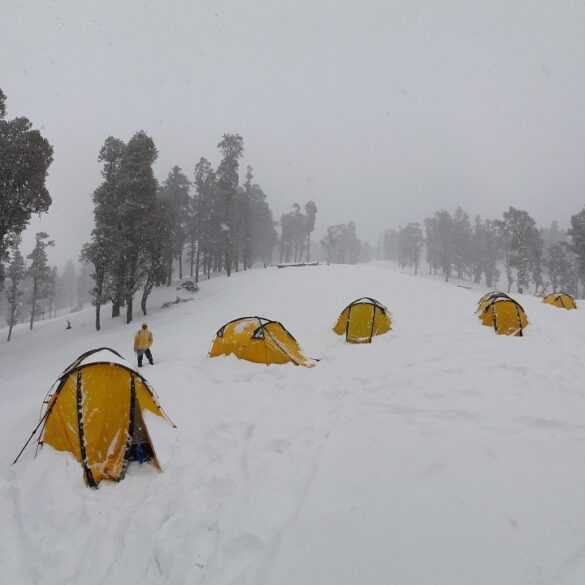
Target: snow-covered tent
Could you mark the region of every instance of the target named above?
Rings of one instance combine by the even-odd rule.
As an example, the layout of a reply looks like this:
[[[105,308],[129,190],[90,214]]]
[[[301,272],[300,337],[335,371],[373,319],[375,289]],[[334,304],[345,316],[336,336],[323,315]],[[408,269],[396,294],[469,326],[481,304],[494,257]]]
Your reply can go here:
[[[219,329],[212,344],[209,357],[232,354],[241,359],[267,365],[292,363],[300,366],[313,367],[313,361],[304,356],[301,348],[296,340],[281,323],[260,317],[244,317],[229,322]]]
[[[496,333],[500,335],[522,336],[524,330],[529,324],[526,314],[522,306],[509,296],[500,294],[484,302],[480,305],[481,311],[479,318],[483,325],[493,327]]]
[[[576,301],[572,296],[567,293],[561,292],[554,292],[547,295],[543,298],[543,303],[552,305],[559,308],[563,308],[569,310],[577,309]]]
[[[392,321],[391,316],[387,308],[373,298],[368,297],[364,297],[349,304],[341,313],[333,329],[336,334],[345,335],[347,342],[354,343],[370,343],[373,336],[381,335],[391,330]]]
[[[65,369],[53,386],[45,402],[46,406],[38,427],[42,427],[38,445],[49,445],[57,450],[70,452],[82,465],[86,484],[94,488],[103,480],[120,481],[124,476],[129,463],[134,460],[142,463],[148,461],[156,468],[160,468],[143,416],[143,411],[147,410],[170,421],[160,406],[153,390],[147,381],[117,352],[108,348],[100,348],[84,353]]]
[[[499,298],[508,299],[512,298],[506,293],[498,291],[493,291],[488,293],[487,293],[480,298],[477,306],[476,313],[479,317],[482,315],[484,310],[491,302],[491,301]]]

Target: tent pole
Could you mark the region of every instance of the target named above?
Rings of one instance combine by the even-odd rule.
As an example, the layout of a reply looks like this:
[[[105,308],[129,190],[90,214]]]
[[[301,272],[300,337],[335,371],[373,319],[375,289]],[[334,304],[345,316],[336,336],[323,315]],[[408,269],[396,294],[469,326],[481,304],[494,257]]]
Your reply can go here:
[[[15,459],[11,465],[14,465],[18,460],[38,430],[39,428],[47,417],[51,409],[47,409],[46,413],[43,416],[35,428],[32,432],[31,435],[25,444],[20,451]]]

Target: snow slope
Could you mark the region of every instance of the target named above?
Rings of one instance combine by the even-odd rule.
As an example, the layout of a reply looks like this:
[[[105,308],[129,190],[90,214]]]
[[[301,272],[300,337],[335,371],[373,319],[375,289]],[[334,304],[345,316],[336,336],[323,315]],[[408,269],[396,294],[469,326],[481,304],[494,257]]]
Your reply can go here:
[[[143,369],[178,429],[154,418],[147,419],[164,472],[132,465],[125,481],[93,490],[83,487],[81,467],[67,455],[44,448],[35,460],[31,449],[15,467],[9,465],[35,424],[44,394],[63,368],[82,352],[95,346],[111,346],[132,359],[131,342],[139,321],[129,327],[107,318],[103,332],[95,333],[91,309],[70,316],[74,329],[65,332],[64,319],[39,324],[32,333],[19,328],[12,343],[0,342],[0,582],[21,585],[174,584],[253,585],[472,585],[583,584],[585,580],[585,311],[563,311],[518,294],[531,322],[524,338],[499,337],[479,323],[473,312],[482,290],[467,290],[432,280],[398,273],[390,264],[255,270],[203,283],[195,301],[152,312],[148,319],[155,336],[155,366]],[[265,367],[230,358],[206,358],[215,331],[229,319],[254,314],[281,320],[310,356],[322,359],[313,369],[290,366]],[[395,330],[368,346],[350,346],[330,331],[334,320],[349,302],[368,294],[391,308]],[[156,306],[175,293],[157,290]]]

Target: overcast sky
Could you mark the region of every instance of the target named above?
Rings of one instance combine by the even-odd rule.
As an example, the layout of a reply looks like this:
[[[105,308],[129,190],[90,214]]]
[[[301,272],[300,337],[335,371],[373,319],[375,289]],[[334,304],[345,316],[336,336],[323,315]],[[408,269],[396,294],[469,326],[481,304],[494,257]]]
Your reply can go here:
[[[319,0],[99,1],[0,1],[0,84],[8,99],[8,118],[26,114],[51,142],[56,151],[48,182],[54,205],[29,231],[44,229],[56,240],[53,263],[76,258],[92,227],[91,194],[100,181],[97,153],[108,134],[127,140],[141,128],[153,137],[160,153],[155,172],[161,181],[176,163],[192,178],[194,164],[202,155],[218,163],[216,146],[224,132],[238,132],[244,137],[246,149],[243,165],[253,165],[257,181],[264,189],[277,218],[295,202],[315,201],[318,207],[317,237],[331,224],[356,220],[359,236],[374,243],[384,228],[422,220],[441,206],[451,210],[460,204],[470,213],[496,217],[510,204],[527,210],[542,224],[556,218],[563,224],[585,204],[585,5],[583,1],[505,0],[358,0]]]

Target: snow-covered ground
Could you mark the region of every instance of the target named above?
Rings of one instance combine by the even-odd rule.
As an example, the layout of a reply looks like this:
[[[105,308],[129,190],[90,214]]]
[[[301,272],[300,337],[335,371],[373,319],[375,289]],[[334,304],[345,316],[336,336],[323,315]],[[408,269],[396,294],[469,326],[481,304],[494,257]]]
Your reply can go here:
[[[105,330],[95,333],[91,309],[69,316],[74,328],[66,332],[64,318],[38,324],[32,334],[19,327],[11,344],[0,341],[0,582],[13,585],[181,584],[298,585],[583,585],[585,574],[585,312],[554,309],[529,296],[513,295],[524,305],[531,323],[524,338],[499,337],[479,323],[473,312],[482,292],[400,273],[389,264],[257,270],[204,282],[194,301],[155,311],[147,318],[155,337],[155,366],[143,369],[178,429],[154,417],[147,419],[163,472],[133,465],[121,484],[102,483],[98,491],[83,487],[81,467],[68,455],[44,448],[35,460],[31,448],[13,468],[9,465],[36,423],[44,394],[64,367],[86,349],[109,345],[132,359],[131,342],[140,318],[131,327],[104,317]],[[206,358],[215,331],[229,319],[257,314],[282,321],[310,356],[322,360],[313,368],[256,365],[232,358]],[[351,347],[330,330],[345,304],[366,294],[389,306],[394,318],[394,331],[368,345]],[[156,307],[177,292],[161,290],[154,299]]]

